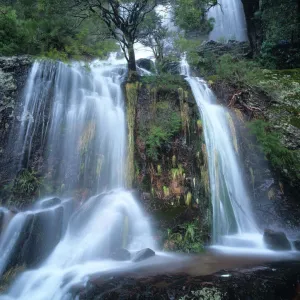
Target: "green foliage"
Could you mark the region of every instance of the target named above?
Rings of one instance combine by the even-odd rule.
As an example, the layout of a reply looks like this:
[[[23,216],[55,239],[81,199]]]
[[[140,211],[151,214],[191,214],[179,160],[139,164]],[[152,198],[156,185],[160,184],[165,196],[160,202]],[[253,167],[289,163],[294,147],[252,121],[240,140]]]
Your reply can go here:
[[[214,19],[206,19],[206,13],[209,8],[210,7],[217,4],[217,0],[175,0],[174,11],[175,19],[175,23],[181,28],[187,31],[192,31],[196,30],[200,31],[204,33],[209,33],[213,28]]]
[[[240,85],[247,83],[247,84],[251,84],[255,82],[258,74],[262,72],[259,68],[257,63],[243,59],[239,59],[234,57],[229,54],[226,54],[218,58],[215,68],[215,74],[217,77],[219,79],[231,82]]]
[[[11,183],[4,186],[4,194],[8,195],[6,201],[20,207],[32,203],[35,199],[37,197],[44,193],[48,194],[53,192],[53,188],[51,184],[44,178],[40,176],[34,170],[23,169],[16,177]]]
[[[118,49],[114,40],[109,39],[103,40],[103,36],[107,36],[107,31],[102,22],[91,17],[83,22],[79,19],[74,17],[70,9],[71,3],[54,0],[21,0],[14,2],[9,6],[0,6],[0,54],[4,55],[29,54],[48,57],[54,59],[67,60],[68,58],[77,59],[84,57],[96,56],[105,57],[109,51]]]
[[[0,6],[0,54],[5,55],[18,54],[22,52],[23,48],[28,46],[26,41],[27,37],[27,33],[24,27],[27,24],[17,19],[17,15],[15,10],[8,6]]]
[[[251,131],[256,137],[259,143],[262,150],[274,168],[285,169],[295,168],[299,164],[298,159],[295,152],[288,149],[282,145],[279,135],[275,133],[270,131],[269,124],[261,120],[255,120],[250,123],[249,127]]]
[[[168,108],[169,109],[157,109],[163,111],[162,113],[157,113],[160,115],[164,115],[164,117],[156,117],[155,123],[151,124],[149,133],[147,134],[145,139],[146,147],[146,154],[154,160],[158,160],[158,151],[161,147],[161,146],[167,142],[178,132],[181,127],[181,122],[180,113],[172,111]]]
[[[178,252],[193,253],[199,253],[203,252],[203,245],[201,233],[201,229],[199,227],[199,221],[195,220],[194,222],[188,223],[184,223],[183,225],[177,226],[174,230],[168,229],[167,233],[167,237],[164,246],[164,250],[169,250]]]
[[[190,65],[193,66],[198,66],[198,65],[200,61],[200,57],[198,53],[198,48],[202,41],[203,40],[188,39],[180,35],[174,40],[174,45],[177,50],[182,53],[186,53],[187,55],[187,59]]]

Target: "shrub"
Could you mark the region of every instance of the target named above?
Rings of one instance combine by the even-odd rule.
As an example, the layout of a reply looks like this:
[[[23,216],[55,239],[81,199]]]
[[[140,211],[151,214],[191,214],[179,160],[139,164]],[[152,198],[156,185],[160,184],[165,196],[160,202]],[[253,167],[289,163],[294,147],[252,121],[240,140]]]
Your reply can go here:
[[[166,239],[164,245],[164,250],[169,250],[178,252],[193,253],[199,253],[203,252],[203,245],[201,233],[201,229],[199,227],[199,220],[189,223],[185,223],[176,227],[174,230],[168,229]]]

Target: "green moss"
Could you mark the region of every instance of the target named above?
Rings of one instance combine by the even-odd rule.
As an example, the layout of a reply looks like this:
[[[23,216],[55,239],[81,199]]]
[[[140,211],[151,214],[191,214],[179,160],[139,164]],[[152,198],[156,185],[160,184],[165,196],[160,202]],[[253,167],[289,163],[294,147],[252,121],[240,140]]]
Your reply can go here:
[[[134,165],[134,149],[135,145],[134,132],[135,128],[136,108],[139,88],[140,86],[138,82],[133,83],[127,83],[125,87],[127,106],[127,115],[128,137],[128,144],[127,161],[126,184],[128,188],[131,188],[132,186],[135,174],[134,175],[135,170]]]

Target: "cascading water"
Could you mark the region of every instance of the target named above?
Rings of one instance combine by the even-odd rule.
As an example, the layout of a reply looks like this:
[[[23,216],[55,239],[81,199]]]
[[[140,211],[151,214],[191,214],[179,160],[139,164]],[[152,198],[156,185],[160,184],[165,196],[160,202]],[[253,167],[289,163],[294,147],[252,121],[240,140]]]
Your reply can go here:
[[[251,247],[264,248],[263,240],[256,225],[250,204],[250,199],[247,193],[245,185],[243,181],[243,175],[238,162],[238,147],[235,135],[232,131],[234,127],[233,122],[229,113],[226,109],[216,103],[215,97],[205,82],[199,78],[191,76],[188,63],[184,57],[181,62],[182,75],[186,76],[186,79],[190,85],[202,117],[206,148],[208,155],[208,162],[210,185],[211,198],[213,207],[213,240],[214,244],[220,244],[228,246]]]
[[[210,34],[209,38],[216,41],[220,40],[229,41],[227,40],[248,41],[246,23],[243,7],[241,0],[218,0],[219,5],[216,6],[210,9],[208,13],[208,18],[214,18],[215,21],[213,30]]]
[[[90,188],[94,192],[121,186],[123,182],[125,143],[125,123],[122,94],[120,85],[125,69],[125,65],[114,65],[115,60],[112,56],[107,62],[95,62],[90,66],[90,70],[86,70],[82,64],[76,63],[69,65],[59,62],[55,63],[44,61],[40,62],[36,61],[33,66],[24,93],[24,104],[18,136],[15,146],[17,173],[22,166],[27,165],[32,153],[32,145],[35,139],[39,139],[38,144],[43,146],[48,161],[47,168],[44,172],[50,181],[53,177],[59,183],[61,191],[66,191],[81,187]]]
[[[96,61],[89,66],[90,70],[86,70],[84,66],[78,63],[67,65],[62,63],[34,62],[25,90],[24,107],[15,151],[20,153],[15,165],[19,168],[30,160],[34,138],[40,139],[47,157],[47,166],[45,172],[50,178],[55,178],[59,185],[64,185],[64,191],[70,191],[82,184],[95,192],[103,191],[82,204],[77,204],[78,209],[67,209],[63,203],[73,203],[75,200],[67,199],[62,201],[57,198],[48,198],[36,203],[32,210],[16,214],[5,226],[0,241],[1,256],[0,271],[4,271],[10,260],[20,248],[20,243],[26,238],[31,238],[32,232],[25,228],[34,228],[34,224],[40,224],[51,240],[53,250],[37,269],[26,271],[14,282],[6,296],[0,297],[0,299],[64,299],[72,286],[85,283],[90,274],[128,267],[130,262],[121,262],[113,261],[109,258],[113,250],[125,247],[132,252],[146,247],[155,248],[149,224],[130,192],[123,191],[124,173],[124,164],[126,148],[126,128],[123,97],[121,88],[122,78],[126,66],[124,60],[117,60],[112,55],[108,61]],[[32,257],[28,251],[22,256],[29,261]],[[46,111],[50,112],[50,119],[45,118]],[[3,209],[2,215],[6,216],[7,211]],[[56,231],[60,232],[58,239],[57,238]]]

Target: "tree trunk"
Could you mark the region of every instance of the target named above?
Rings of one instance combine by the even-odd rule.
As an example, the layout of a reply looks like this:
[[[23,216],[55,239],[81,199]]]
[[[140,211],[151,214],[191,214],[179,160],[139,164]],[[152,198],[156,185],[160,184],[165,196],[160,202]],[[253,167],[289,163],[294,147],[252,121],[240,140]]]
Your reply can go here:
[[[135,56],[134,48],[134,44],[132,43],[128,43],[128,76],[127,81],[130,82],[135,82],[138,78],[136,63]]]
[[[133,43],[129,43],[128,46],[128,66],[129,72],[136,72],[137,69],[136,68],[135,54],[134,49],[134,45]]]

